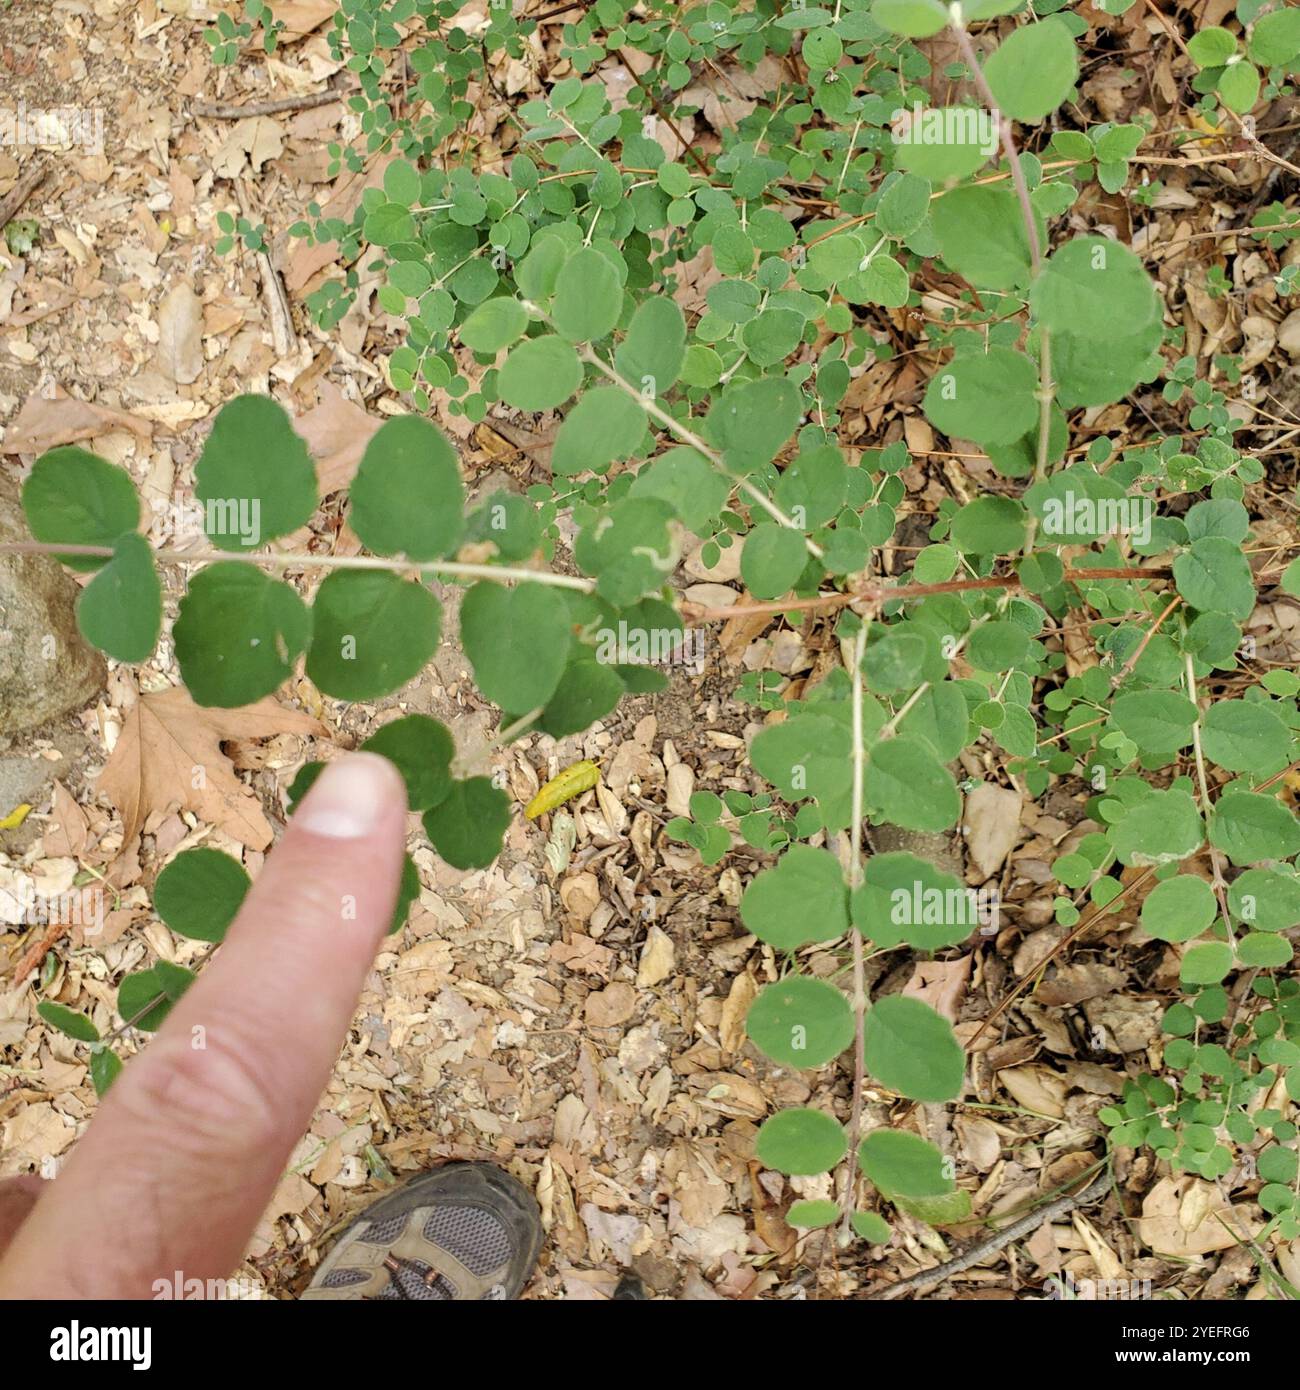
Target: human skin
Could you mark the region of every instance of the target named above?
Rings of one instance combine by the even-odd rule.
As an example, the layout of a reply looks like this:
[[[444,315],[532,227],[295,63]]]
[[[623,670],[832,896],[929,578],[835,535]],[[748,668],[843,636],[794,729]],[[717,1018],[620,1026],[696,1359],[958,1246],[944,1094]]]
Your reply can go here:
[[[224,1279],[236,1268],[324,1089],[397,898],[408,814],[404,786],[391,762],[372,754],[355,754],[328,765],[301,803],[216,954],[141,1053],[123,1070],[55,1182],[23,1177],[0,1183],[0,1299],[141,1299],[153,1297],[156,1280]]]

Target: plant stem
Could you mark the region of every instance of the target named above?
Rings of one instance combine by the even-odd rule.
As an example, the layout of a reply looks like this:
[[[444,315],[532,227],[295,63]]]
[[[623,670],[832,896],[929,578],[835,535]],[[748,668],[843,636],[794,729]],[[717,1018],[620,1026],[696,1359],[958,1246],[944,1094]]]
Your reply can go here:
[[[1185,677],[1188,697],[1197,709],[1196,721],[1193,726],[1193,744],[1202,813],[1204,817],[1208,837],[1211,827],[1212,805],[1210,797],[1201,737],[1201,714],[1198,702],[1193,657],[1189,651],[1185,660]],[[1230,943],[1234,940],[1226,897],[1226,883],[1218,850],[1211,840],[1209,846],[1213,878],[1213,887],[1224,921]]]
[[[839,1242],[846,1247],[852,1239],[853,1190],[865,1084],[864,1035],[867,1006],[862,932],[850,921],[853,973],[853,1010],[855,1023],[854,1076],[848,1137],[848,1150],[842,1182],[841,1202],[843,1211]],[[862,874],[861,851],[864,795],[864,769],[866,752],[863,734],[863,685],[862,666],[869,620],[863,619],[852,645],[851,696],[852,743],[852,779],[848,877],[850,894],[860,885]]]
[[[801,528],[759,489],[747,479],[732,473],[726,466],[721,456],[697,434],[677,420],[654,401],[647,398],[587,345],[579,349],[580,358],[595,367],[612,382],[640,403],[647,413],[686,444],[700,453],[722,473],[739,487],[760,507],[782,526],[801,532]],[[805,544],[810,554],[819,559],[824,558],[824,550],[809,538],[805,538]]]
[[[233,561],[284,569],[313,568],[394,571],[418,570],[453,577],[534,582],[586,592],[595,591],[595,581],[587,578],[514,567],[447,561],[419,562],[404,558],[320,555],[299,552],[280,554],[257,554],[210,549],[161,547],[152,552],[159,563],[191,564]],[[112,557],[114,548],[105,546],[35,542],[0,543],[0,554],[37,554]]]

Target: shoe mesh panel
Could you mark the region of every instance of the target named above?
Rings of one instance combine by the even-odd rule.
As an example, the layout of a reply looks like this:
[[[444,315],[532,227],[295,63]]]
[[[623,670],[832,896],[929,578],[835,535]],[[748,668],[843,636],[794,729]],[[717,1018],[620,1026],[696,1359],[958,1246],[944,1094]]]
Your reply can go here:
[[[388,1271],[390,1283],[374,1298],[381,1300],[451,1301],[456,1299],[456,1288],[440,1273],[430,1282],[425,1282],[432,1272],[431,1267],[421,1261],[413,1261],[397,1271]]]
[[[433,1209],[424,1226],[425,1239],[449,1252],[476,1276],[484,1276],[506,1263],[511,1256],[512,1246],[506,1230],[491,1213],[476,1207],[439,1206]]]
[[[326,1276],[319,1287],[324,1288],[337,1288],[349,1286],[364,1282],[369,1276],[365,1271],[353,1269],[336,1269]]]
[[[364,1243],[382,1245],[387,1244],[399,1237],[407,1224],[409,1213],[404,1213],[372,1223],[369,1229],[357,1238]]]

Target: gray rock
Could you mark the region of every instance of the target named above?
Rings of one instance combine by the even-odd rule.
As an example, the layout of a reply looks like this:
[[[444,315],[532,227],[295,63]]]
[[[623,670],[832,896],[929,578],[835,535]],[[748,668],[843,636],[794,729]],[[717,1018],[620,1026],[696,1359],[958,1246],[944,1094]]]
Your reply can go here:
[[[84,643],[77,630],[73,610],[79,587],[55,560],[43,555],[0,555],[0,736],[18,733],[47,723],[84,704],[103,687],[107,671],[102,656]],[[8,477],[0,477],[0,542],[30,540],[15,484]]]

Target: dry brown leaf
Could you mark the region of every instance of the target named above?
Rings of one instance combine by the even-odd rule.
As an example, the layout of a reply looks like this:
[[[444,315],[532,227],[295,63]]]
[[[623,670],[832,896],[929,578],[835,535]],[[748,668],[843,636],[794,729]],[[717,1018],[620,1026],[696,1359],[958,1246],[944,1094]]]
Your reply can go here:
[[[79,859],[86,847],[89,839],[89,822],[84,812],[60,781],[53,782],[53,804],[49,825],[43,837],[43,850],[46,856]]]
[[[956,1022],[958,1010],[970,976],[972,956],[968,955],[955,960],[916,962],[911,978],[902,991],[904,995],[916,998],[927,1004],[951,1022]]]
[[[1245,1206],[1233,1206],[1209,1183],[1189,1175],[1162,1178],[1146,1195],[1136,1230],[1141,1241],[1158,1254],[1185,1259],[1232,1247],[1258,1232],[1260,1224]]]
[[[294,429],[307,443],[317,466],[320,494],[324,496],[349,486],[369,440],[382,424],[382,419],[372,416],[345,396],[337,386],[325,378],[321,383],[319,401],[313,408],[295,420]]]
[[[1019,791],[985,781],[976,786],[966,798],[962,827],[966,842],[972,881],[983,882],[998,871],[1018,838],[1021,818],[1022,796]]]
[[[176,285],[163,300],[158,312],[159,343],[158,348],[159,367],[171,380],[179,384],[192,384],[201,373],[204,362],[202,343],[202,303],[189,284],[182,282]]]
[[[142,695],[128,714],[111,757],[99,779],[98,788],[117,808],[122,816],[124,845],[138,833],[150,813],[180,806],[193,812],[201,821],[219,827],[250,848],[265,849],[272,841],[272,830],[259,801],[234,775],[232,764],[219,747],[223,739],[269,737],[281,733],[325,736],[326,727],[306,714],[282,706],[268,698],[248,707],[229,709],[199,708],[183,689],[175,688],[156,694]]]
[[[42,453],[51,448],[80,441],[117,430],[124,429],[144,439],[152,437],[152,427],[150,423],[131,414],[76,399],[57,387],[51,396],[36,392],[29,397],[13,422],[6,430],[0,453]]]

